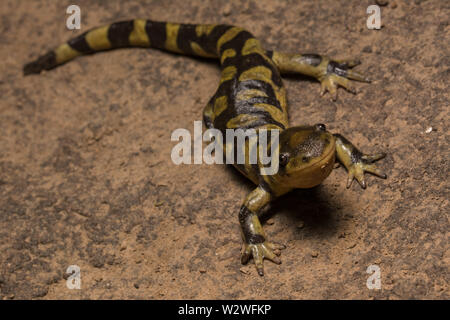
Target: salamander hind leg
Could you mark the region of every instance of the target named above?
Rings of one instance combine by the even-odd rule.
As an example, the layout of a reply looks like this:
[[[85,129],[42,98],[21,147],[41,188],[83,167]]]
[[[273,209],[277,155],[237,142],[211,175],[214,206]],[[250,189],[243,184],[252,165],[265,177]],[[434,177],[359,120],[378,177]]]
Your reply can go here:
[[[321,96],[327,91],[329,91],[334,101],[337,97],[337,87],[340,86],[353,93],[357,93],[350,80],[353,80],[365,82],[371,82],[368,78],[353,69],[352,68],[360,64],[360,61],[355,59],[345,60],[334,60],[327,57],[316,54],[290,54],[276,51],[271,54],[273,60],[279,69],[281,73],[298,73],[314,77],[321,82]]]
[[[337,158],[346,168],[348,172],[347,188],[351,187],[352,182],[355,178],[364,190],[366,187],[366,183],[364,177],[364,173],[367,172],[371,173],[381,178],[386,179],[387,176],[373,163],[385,157],[386,153],[379,153],[372,155],[366,155],[361,152],[350,142],[340,134],[334,134],[336,141],[336,154]]]
[[[282,263],[278,256],[280,254],[280,250],[285,248],[285,246],[267,241],[266,236],[259,220],[258,214],[265,205],[270,202],[271,198],[270,194],[258,186],[254,191],[249,194],[241,208],[239,214],[239,219],[243,240],[243,245],[241,255],[241,262],[246,265],[252,256],[257,270],[257,271],[260,276],[264,276],[263,260],[266,258],[278,264]]]

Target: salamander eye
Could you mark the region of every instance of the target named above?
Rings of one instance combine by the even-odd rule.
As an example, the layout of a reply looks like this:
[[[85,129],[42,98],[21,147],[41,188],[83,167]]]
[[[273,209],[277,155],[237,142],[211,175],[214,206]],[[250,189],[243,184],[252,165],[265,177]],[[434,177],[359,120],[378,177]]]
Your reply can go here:
[[[284,167],[285,166],[288,164],[289,160],[289,155],[286,153],[281,153],[279,158],[279,162],[280,166]]]
[[[314,126],[317,131],[326,131],[326,126],[324,124],[318,123],[320,124],[317,124]]]

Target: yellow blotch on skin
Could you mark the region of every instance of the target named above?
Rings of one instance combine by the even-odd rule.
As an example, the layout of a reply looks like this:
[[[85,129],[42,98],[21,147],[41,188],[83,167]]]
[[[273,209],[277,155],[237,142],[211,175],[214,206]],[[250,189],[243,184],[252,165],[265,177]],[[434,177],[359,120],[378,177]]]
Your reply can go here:
[[[287,106],[286,97],[286,93],[284,87],[279,87],[274,84],[271,79],[272,75],[272,71],[268,68],[264,66],[257,66],[246,71],[241,74],[238,81],[253,80],[258,80],[263,81],[271,85],[275,93],[277,99],[280,103],[282,108],[286,113]]]
[[[166,23],[166,37],[165,48],[170,51],[175,52],[181,53],[182,51],[178,48],[177,43],[177,39],[180,26],[180,24],[170,23]]]
[[[232,27],[232,28],[226,31],[219,39],[217,43],[217,52],[220,52],[220,48],[227,42],[231,40],[235,37],[241,32],[245,30],[244,29],[237,27]]]
[[[146,47],[150,47],[150,42],[149,38],[145,29],[146,24],[146,20],[141,19],[137,19],[135,20],[134,21],[134,27],[129,37],[129,41],[131,45],[136,46]]]
[[[253,53],[262,53],[263,51],[259,41],[258,40],[254,38],[249,38],[245,43],[242,49],[242,55],[247,55]]]
[[[236,95],[236,99],[239,100],[243,101],[256,97],[268,97],[266,93],[260,90],[256,89],[248,89],[250,90],[241,91]]]
[[[57,64],[60,64],[68,61],[82,54],[72,48],[66,43],[58,47],[55,51]]]
[[[197,25],[195,29],[197,37],[200,37],[204,35],[209,35],[215,27],[217,25]]]
[[[211,103],[208,103],[204,110],[204,116],[208,117],[212,121],[214,121],[214,114],[213,110],[212,105]]]
[[[287,127],[288,125],[287,113],[286,113],[282,111],[278,108],[272,105],[263,103],[257,103],[252,106],[255,108],[263,110],[269,113],[273,119]]]
[[[216,55],[206,52],[202,47],[195,42],[191,42],[190,44],[193,51],[196,55],[204,57],[212,58],[216,57]]]
[[[222,54],[220,58],[221,64],[223,64],[223,63],[227,58],[234,57],[236,55],[236,51],[233,49],[226,49]]]
[[[260,80],[271,84],[272,82],[271,80],[272,72],[270,69],[264,66],[257,66],[245,71],[240,75],[239,80],[239,81],[254,80]]]
[[[220,84],[224,82],[232,79],[235,75],[237,71],[236,67],[234,66],[229,66],[225,68],[222,71],[220,82]]]
[[[228,121],[226,126],[231,129],[243,127],[247,126],[258,120],[259,120],[259,116],[255,115],[247,114],[241,114],[237,116]]]
[[[102,50],[106,50],[111,48],[111,44],[108,38],[108,30],[110,26],[108,25],[109,26],[104,26],[93,30],[87,33],[85,37],[86,41],[91,49],[97,51]]]
[[[226,96],[222,96],[215,99],[214,108],[213,112],[215,117],[218,117],[223,111],[227,109],[228,105],[227,102],[227,98]]]

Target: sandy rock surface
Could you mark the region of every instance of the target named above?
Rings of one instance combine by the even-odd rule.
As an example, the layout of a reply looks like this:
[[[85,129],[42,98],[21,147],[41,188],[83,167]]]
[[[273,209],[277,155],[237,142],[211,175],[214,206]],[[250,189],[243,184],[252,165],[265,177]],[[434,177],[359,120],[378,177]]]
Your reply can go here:
[[[448,172],[449,164],[449,2],[392,0],[382,8],[382,30],[368,30],[366,8],[374,1],[232,1],[224,7],[219,1],[105,1],[1,0],[0,11],[0,299],[44,298],[85,299],[105,298],[176,299],[216,298],[263,299],[350,299],[449,298],[449,196]],[[136,17],[175,22],[236,24],[251,30],[267,48],[293,52],[325,54],[337,58],[360,58],[363,62],[357,69],[373,78],[372,84],[356,83],[357,96],[340,89],[337,102],[319,96],[320,83],[303,77],[285,77],[292,125],[326,123],[329,130],[345,135],[365,152],[387,151],[388,156],[379,163],[388,175],[387,181],[368,175],[368,189],[362,190],[356,183],[346,190],[346,170],[338,167],[320,187],[292,193],[278,200],[267,214],[265,229],[271,240],[286,244],[281,266],[265,261],[266,277],[258,277],[253,264],[241,266],[239,256],[241,244],[237,216],[241,202],[253,186],[233,169],[222,165],[174,165],[171,160],[171,133],[178,128],[193,130],[193,122],[202,119],[201,111],[217,87],[220,72],[217,63],[145,49],[125,49],[84,57],[39,76],[23,77],[21,69],[23,64],[81,32],[98,25]],[[66,7],[76,2],[82,9],[82,29],[76,32],[65,29]],[[81,268],[81,290],[68,290],[66,269],[73,264]],[[380,266],[382,290],[369,290],[366,285],[369,265]]]

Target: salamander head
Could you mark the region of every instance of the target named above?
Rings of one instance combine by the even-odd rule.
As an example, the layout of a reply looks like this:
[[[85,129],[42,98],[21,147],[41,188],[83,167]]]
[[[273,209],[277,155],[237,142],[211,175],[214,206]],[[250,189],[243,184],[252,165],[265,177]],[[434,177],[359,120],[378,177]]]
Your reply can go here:
[[[335,139],[333,135],[326,130],[325,125],[321,124],[317,124],[313,126],[300,126],[288,128],[280,133],[279,141],[280,145],[279,154],[280,160],[278,173],[273,177],[280,189],[291,188],[308,188],[313,187],[321,183],[330,173],[334,165],[335,159]]]

